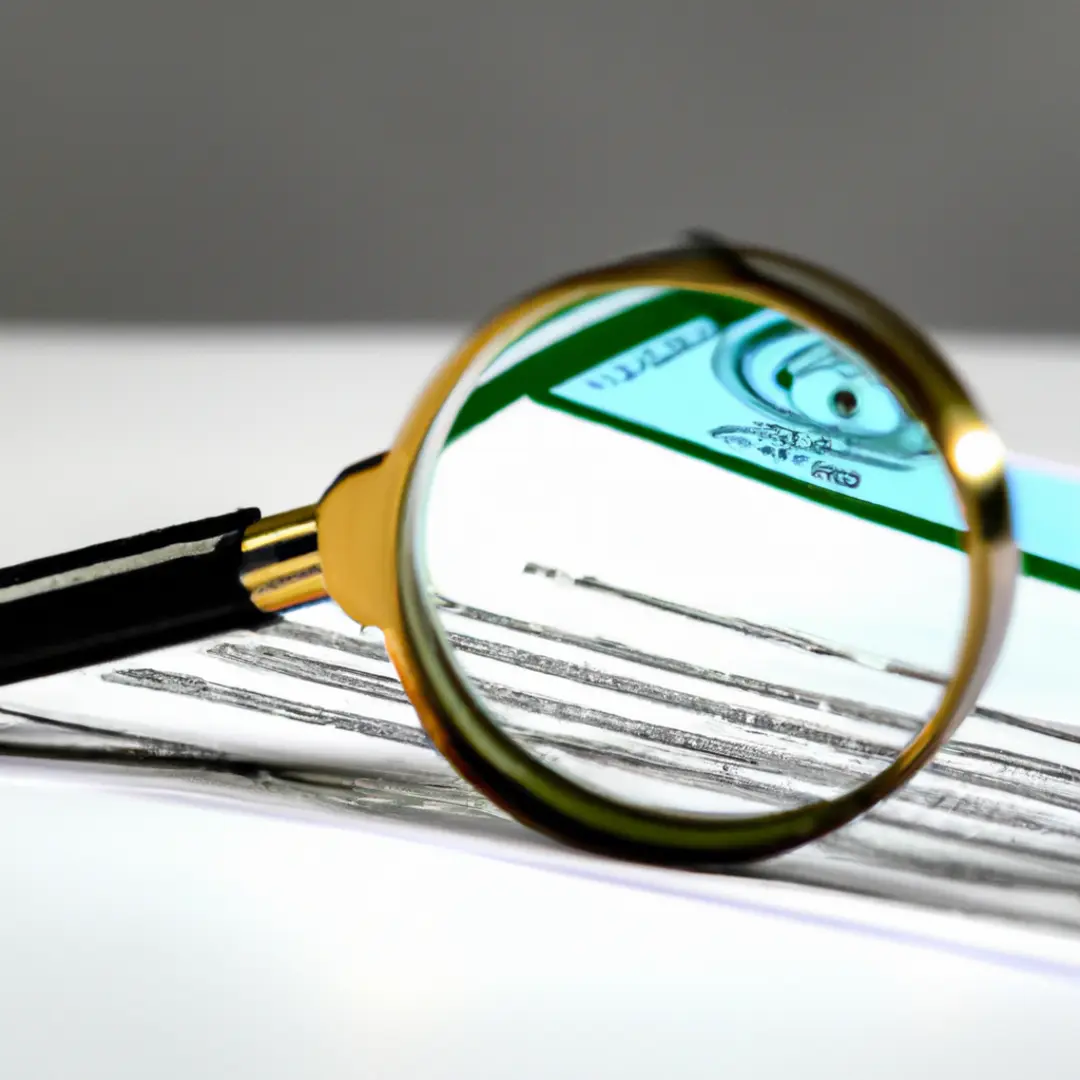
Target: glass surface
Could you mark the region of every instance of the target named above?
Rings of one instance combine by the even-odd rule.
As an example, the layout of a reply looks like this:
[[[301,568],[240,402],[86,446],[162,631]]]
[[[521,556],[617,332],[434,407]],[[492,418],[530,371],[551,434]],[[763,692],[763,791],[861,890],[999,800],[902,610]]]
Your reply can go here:
[[[461,409],[435,466],[417,546],[436,615],[457,660],[489,714],[532,754],[597,791],[650,807],[720,814],[758,814],[841,795],[887,766],[933,714],[957,655],[967,611],[967,573],[962,516],[945,466],[925,431],[862,359],[778,313],[727,297],[688,291],[629,290],[600,298],[542,325],[489,364]]]

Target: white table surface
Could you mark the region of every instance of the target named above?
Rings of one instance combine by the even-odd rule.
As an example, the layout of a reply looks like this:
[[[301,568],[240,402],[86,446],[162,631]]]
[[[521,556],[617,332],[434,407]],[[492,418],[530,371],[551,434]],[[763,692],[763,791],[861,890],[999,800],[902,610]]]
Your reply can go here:
[[[604,1077],[823,1076],[1075,1076],[1080,1002],[1077,969],[1011,965],[980,954],[783,914],[784,885],[735,881],[712,902],[506,862],[420,832],[357,821],[287,818],[271,812],[104,790],[66,773],[7,766],[0,773],[0,1077],[28,1077]],[[249,504],[269,512],[313,501],[342,465],[384,447],[411,398],[453,340],[449,333],[105,331],[0,331],[3,529],[0,556],[4,563]],[[1011,447],[1080,463],[1080,433],[1072,404],[1080,388],[1080,342],[945,339],[949,351],[977,388]],[[925,916],[939,940],[960,928],[955,916]]]

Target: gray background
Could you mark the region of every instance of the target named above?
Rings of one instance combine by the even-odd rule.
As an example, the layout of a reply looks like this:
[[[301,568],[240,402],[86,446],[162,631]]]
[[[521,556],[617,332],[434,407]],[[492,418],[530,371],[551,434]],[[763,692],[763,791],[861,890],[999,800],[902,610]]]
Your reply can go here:
[[[3,0],[0,4],[0,316],[36,319],[251,321],[469,318],[546,275],[667,239],[691,224],[808,254],[866,282],[924,322],[957,329],[1080,330],[1072,278],[1080,226],[1080,5],[1074,0],[792,0],[735,4],[652,0],[375,3],[300,0]]]

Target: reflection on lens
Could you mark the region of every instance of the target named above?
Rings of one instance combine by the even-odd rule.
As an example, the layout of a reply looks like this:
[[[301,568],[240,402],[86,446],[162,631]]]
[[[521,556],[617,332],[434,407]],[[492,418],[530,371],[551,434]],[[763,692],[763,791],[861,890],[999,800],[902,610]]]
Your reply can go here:
[[[761,814],[841,795],[887,767],[933,714],[961,642],[968,594],[962,518],[945,466],[928,435],[865,361],[838,344],[776,312],[714,294],[668,290],[607,297],[564,314],[493,360],[464,403],[435,467],[416,550],[437,620],[485,711],[531,754],[594,790],[643,806],[716,814]]]

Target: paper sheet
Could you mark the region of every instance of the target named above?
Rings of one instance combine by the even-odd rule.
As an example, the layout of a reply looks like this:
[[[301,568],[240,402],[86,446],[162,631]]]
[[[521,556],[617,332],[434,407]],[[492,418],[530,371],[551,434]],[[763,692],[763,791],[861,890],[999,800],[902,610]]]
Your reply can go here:
[[[1024,579],[1005,654],[980,706],[934,763],[909,785],[854,825],[790,855],[721,875],[652,870],[569,852],[518,826],[457,777],[429,743],[388,662],[378,632],[357,627],[330,601],[294,612],[263,627],[0,689],[0,740],[11,749],[86,759],[97,782],[273,804],[290,813],[331,812],[355,821],[420,830],[444,843],[478,845],[494,858],[535,863],[639,886],[778,907],[793,917],[847,924],[860,932],[931,936],[941,948],[971,948],[1001,958],[1080,973],[1080,731],[1071,709],[1072,643],[1080,632],[1078,594],[1043,581]],[[564,562],[551,547],[509,552],[516,593],[509,604],[501,584],[490,602],[450,602],[442,616],[471,673],[538,753],[566,755],[596,779],[622,772],[659,790],[710,791],[721,785],[733,802],[776,805],[858,781],[910,735],[912,718],[938,684],[882,642],[869,651],[791,631],[791,593],[767,603],[753,574],[690,602],[672,599],[666,583],[626,579],[619,560],[598,546],[585,564]],[[568,418],[523,401],[504,414],[515,433],[570,452]],[[769,559],[767,510],[755,506],[743,555]],[[553,596],[576,611],[588,632],[574,632],[539,617]],[[916,660],[936,628],[921,610],[905,635]],[[819,577],[804,577],[806,611],[820,612]],[[739,585],[747,602],[736,615],[724,602]],[[845,574],[873,576],[845,551]],[[635,452],[669,453],[640,442]],[[830,539],[807,528],[824,550]]]
[[[659,874],[661,886],[678,892],[729,888],[733,876],[650,871],[570,853],[520,828],[455,776],[425,738],[374,632],[359,630],[329,601],[293,613],[258,630],[234,633],[92,669],[7,687],[0,695],[5,745],[104,748],[146,764],[146,785],[255,799],[270,795],[295,808],[319,806],[361,816],[437,827],[447,837],[479,838],[496,857],[533,861],[631,882],[639,875]],[[1080,961],[1080,846],[1080,769],[1073,765],[1080,736],[1070,728],[985,709],[920,777],[862,820],[822,842],[735,873],[817,888],[776,893],[777,901],[798,913],[828,917],[842,909],[822,888],[896,902],[858,909],[862,926],[908,932],[920,925],[902,913],[939,909],[986,917],[981,947],[993,948],[1005,922],[1046,933],[1046,941],[1024,940],[1023,954]],[[551,717],[552,702],[601,691],[611,703],[585,751],[595,760],[627,761],[661,779],[669,769],[709,780],[730,750],[691,737],[701,720],[749,702],[763,719],[790,723],[820,707],[824,698],[765,682],[733,684],[722,672],[662,654],[635,652],[610,639],[573,640],[481,610],[460,609],[454,617],[460,644],[489,663],[493,683],[521,709]],[[632,609],[649,599],[621,595],[616,584],[573,582],[536,574],[537,582],[577,590]],[[649,725],[639,710],[658,704],[681,715],[682,724]],[[1015,737],[1038,739],[1039,754],[1010,751],[1005,744]],[[346,782],[314,775],[328,766],[355,771]],[[760,625],[735,631],[769,644],[771,629]],[[862,723],[889,726],[889,715],[873,713]],[[696,612],[670,614],[675,619],[701,620]],[[101,782],[114,783],[118,774],[104,773]],[[793,762],[796,777],[809,763]],[[262,762],[254,773],[243,761]],[[836,752],[825,743],[823,760]],[[592,722],[578,713],[572,723]]]

